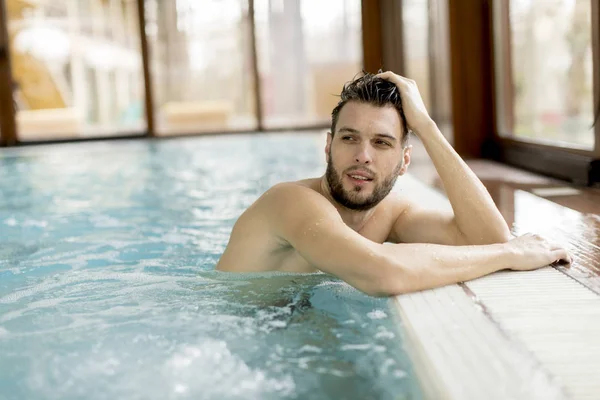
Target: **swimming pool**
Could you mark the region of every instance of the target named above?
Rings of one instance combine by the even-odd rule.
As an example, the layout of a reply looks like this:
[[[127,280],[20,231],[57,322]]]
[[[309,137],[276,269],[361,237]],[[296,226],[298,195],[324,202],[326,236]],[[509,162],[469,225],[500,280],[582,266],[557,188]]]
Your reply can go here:
[[[296,398],[419,399],[422,395],[405,351],[399,321],[387,300],[368,297],[326,274],[230,274],[213,271],[237,216],[274,183],[319,175],[324,171],[324,135],[315,133],[244,135],[163,140],[122,141],[53,145],[0,151],[0,280],[0,399],[104,399],[108,398],[149,399],[255,399]]]

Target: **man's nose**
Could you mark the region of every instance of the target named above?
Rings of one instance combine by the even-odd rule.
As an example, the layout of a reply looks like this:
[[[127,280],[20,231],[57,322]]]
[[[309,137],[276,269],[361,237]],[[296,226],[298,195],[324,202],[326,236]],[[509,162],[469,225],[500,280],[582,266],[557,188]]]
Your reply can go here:
[[[368,164],[372,163],[371,148],[367,145],[361,145],[357,152],[355,156],[355,161],[361,164]]]

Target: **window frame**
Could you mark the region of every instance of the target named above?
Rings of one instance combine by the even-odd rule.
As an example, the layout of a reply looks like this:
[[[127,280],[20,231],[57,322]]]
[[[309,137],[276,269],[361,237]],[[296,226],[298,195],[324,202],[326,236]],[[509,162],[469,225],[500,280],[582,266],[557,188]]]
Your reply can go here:
[[[511,101],[512,95],[507,95],[512,89],[512,72],[509,11],[510,0],[503,1],[491,0],[489,20],[491,33],[490,55],[493,81],[492,90],[492,99],[494,106],[494,130],[484,145],[481,155],[512,165],[583,185],[591,185],[600,182],[600,121],[596,122],[594,132],[594,145],[592,149],[586,149],[581,146],[532,140],[516,136],[505,127],[514,125],[505,121],[514,118]],[[596,111],[600,102],[600,6],[597,1],[592,1],[590,10],[592,18],[593,102]]]
[[[7,14],[6,1],[0,0],[0,146],[11,146],[16,144],[17,140],[15,113],[12,82],[13,82],[11,70],[9,42],[9,38],[6,21]]]

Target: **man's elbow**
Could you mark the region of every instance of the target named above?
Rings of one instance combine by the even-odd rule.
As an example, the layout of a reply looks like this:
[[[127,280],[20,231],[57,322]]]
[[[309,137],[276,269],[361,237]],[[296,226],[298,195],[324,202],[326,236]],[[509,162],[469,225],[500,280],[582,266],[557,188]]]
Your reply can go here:
[[[375,297],[388,297],[411,293],[416,291],[419,289],[413,288],[403,282],[398,282],[396,279],[395,281],[369,288],[367,291],[363,290],[364,293],[370,296]]]
[[[507,225],[505,223],[504,226],[498,228],[496,232],[494,232],[494,234],[489,236],[486,244],[490,244],[505,243],[511,240],[513,237]]]
[[[413,292],[419,289],[414,285],[416,277],[409,274],[405,268],[394,261],[384,263],[387,265],[381,265],[374,269],[374,273],[367,282],[358,289],[369,295],[375,297],[389,297]]]

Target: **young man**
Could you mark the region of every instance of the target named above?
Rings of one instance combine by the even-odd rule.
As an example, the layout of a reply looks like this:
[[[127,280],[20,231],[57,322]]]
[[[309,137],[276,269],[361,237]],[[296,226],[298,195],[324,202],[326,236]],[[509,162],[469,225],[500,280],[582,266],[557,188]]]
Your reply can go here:
[[[529,270],[539,268],[560,260],[567,262],[572,261],[564,248],[531,234],[513,239],[507,225],[484,186],[445,139],[427,112],[415,82],[390,72],[375,75],[368,74],[344,86],[339,104],[332,112],[332,126],[326,143],[327,169],[323,177],[275,185],[266,192],[240,216],[233,229],[228,245],[217,266],[217,270],[242,272],[257,271],[325,272],[337,276],[363,292],[376,296],[395,295],[473,279],[502,269]],[[411,147],[407,145],[409,129],[421,139],[442,180],[453,209],[453,214],[424,210],[390,192],[398,176],[405,174],[410,163]]]

